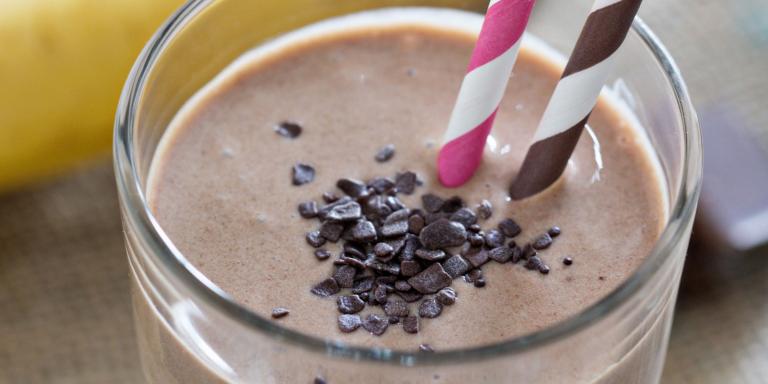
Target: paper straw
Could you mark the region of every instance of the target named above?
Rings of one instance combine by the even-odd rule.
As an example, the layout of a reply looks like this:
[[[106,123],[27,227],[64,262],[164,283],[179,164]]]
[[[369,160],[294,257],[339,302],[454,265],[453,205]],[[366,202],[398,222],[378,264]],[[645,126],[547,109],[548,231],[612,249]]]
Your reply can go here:
[[[563,172],[576,145],[601,91],[612,69],[616,52],[625,39],[634,18],[641,4],[641,0],[596,0],[584,26],[564,72],[551,98],[517,177],[510,187],[510,194],[513,199],[522,199],[539,193],[554,183]]]
[[[456,187],[462,185],[473,175],[480,163],[488,134],[489,134],[519,51],[521,39],[534,4],[536,0],[491,0],[478,40],[474,49],[468,69],[460,90],[438,158],[438,172],[441,183],[448,187]]]

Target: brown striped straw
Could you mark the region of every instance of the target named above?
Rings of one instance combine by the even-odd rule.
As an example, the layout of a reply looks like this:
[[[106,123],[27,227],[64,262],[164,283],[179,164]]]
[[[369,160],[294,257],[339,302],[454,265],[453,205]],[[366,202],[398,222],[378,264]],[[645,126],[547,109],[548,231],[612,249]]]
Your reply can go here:
[[[596,103],[601,90],[611,72],[617,51],[625,39],[640,6],[642,0],[596,0],[588,17],[564,72],[549,102],[521,168],[510,188],[510,196],[517,200],[532,196],[542,191],[554,183],[562,174]]]

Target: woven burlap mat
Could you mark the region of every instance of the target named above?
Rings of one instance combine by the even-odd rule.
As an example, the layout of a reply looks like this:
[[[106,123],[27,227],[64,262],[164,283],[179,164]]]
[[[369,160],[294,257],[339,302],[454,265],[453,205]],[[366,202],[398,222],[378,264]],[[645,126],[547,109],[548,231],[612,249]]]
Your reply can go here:
[[[0,383],[142,383],[134,338],[128,291],[128,272],[122,241],[113,177],[108,159],[60,179],[0,196]],[[711,259],[693,250],[674,326],[664,378],[664,383],[768,383],[768,314],[768,257],[757,255]],[[768,77],[763,74],[768,67],[768,0],[723,1],[719,0],[647,0],[642,13],[678,59],[699,109],[723,106],[735,114],[752,135],[768,146]]]
[[[108,160],[50,184],[15,192],[0,199],[0,383],[141,383],[141,376],[133,333],[131,310],[128,292],[128,272],[113,176]]]

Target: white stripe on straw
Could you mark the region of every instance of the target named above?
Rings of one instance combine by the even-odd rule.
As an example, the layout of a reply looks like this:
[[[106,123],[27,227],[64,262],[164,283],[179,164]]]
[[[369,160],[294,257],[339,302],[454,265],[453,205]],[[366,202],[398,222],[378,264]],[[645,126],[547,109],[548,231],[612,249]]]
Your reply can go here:
[[[438,157],[438,172],[441,183],[448,187],[457,187],[469,180],[479,166],[487,138],[492,127],[496,112],[503,97],[520,47],[520,42],[535,0],[490,0],[488,10],[465,77],[462,84],[450,121],[444,136],[444,142]]]
[[[462,84],[443,142],[447,143],[466,133],[468,127],[476,127],[484,121],[496,110],[504,95],[520,46],[520,40],[515,45],[498,57],[484,65],[467,74]]]
[[[562,79],[557,85],[534,137],[534,142],[543,140],[568,130],[579,122],[590,113],[603,87],[603,83],[612,70],[615,53],[607,59],[597,64],[586,71],[581,71]]]

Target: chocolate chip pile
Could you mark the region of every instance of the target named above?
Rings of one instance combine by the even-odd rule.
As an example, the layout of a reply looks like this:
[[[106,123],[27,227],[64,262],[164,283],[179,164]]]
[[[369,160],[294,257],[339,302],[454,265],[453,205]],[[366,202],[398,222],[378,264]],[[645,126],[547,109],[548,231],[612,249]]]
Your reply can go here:
[[[303,218],[320,220],[319,228],[306,234],[306,241],[315,248],[314,255],[319,260],[327,260],[333,255],[323,247],[328,242],[341,242],[342,250],[333,263],[337,266],[332,275],[312,287],[311,293],[323,297],[337,295],[338,327],[342,332],[353,332],[361,327],[375,335],[382,335],[391,324],[401,323],[406,333],[418,333],[420,319],[439,317],[445,306],[453,305],[457,299],[456,291],[450,287],[455,279],[462,278],[480,289],[486,285],[481,266],[491,261],[502,264],[523,262],[525,268],[547,274],[551,270],[536,252],[548,248],[561,231],[556,226],[521,248],[513,239],[523,231],[511,217],[501,220],[495,228],[484,231],[477,220],[488,220],[494,212],[491,203],[485,200],[474,209],[468,208],[460,197],[442,198],[433,194],[422,195],[422,209],[410,209],[398,198],[398,194],[411,195],[421,183],[414,172],[403,172],[393,179],[382,177],[365,182],[349,179],[338,179],[337,186],[343,195],[328,193],[323,195],[324,206],[312,201],[299,204],[298,211]],[[358,315],[366,306],[381,306],[383,314],[370,314],[363,318]],[[411,313],[411,304],[415,302],[416,314]]]

